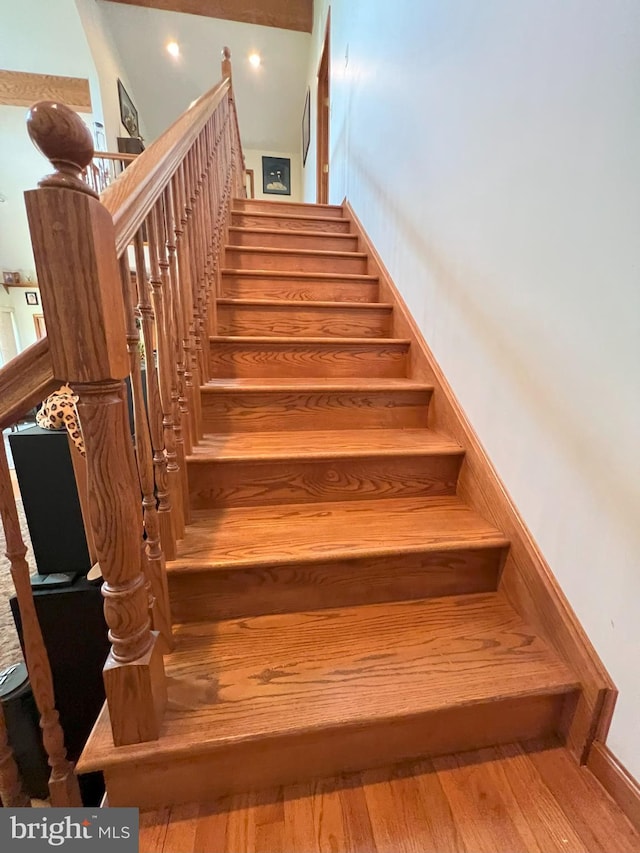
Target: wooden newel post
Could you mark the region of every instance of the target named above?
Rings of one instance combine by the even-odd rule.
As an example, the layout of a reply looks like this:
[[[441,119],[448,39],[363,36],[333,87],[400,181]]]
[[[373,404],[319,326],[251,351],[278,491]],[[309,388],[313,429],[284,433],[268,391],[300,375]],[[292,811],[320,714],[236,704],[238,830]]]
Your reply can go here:
[[[140,492],[125,403],[124,379],[129,373],[126,332],[113,221],[93,190],[81,180],[81,173],[94,156],[90,132],[76,113],[62,104],[42,101],[29,111],[28,132],[37,148],[51,161],[56,171],[39,183],[40,189],[25,193],[26,204],[54,374],[72,385],[79,398],[78,411],[86,448],[91,524],[104,581],[105,615],[112,647],[104,669],[104,679],[115,745],[121,745],[157,739],[166,702],[166,684],[159,636],[150,629],[147,593],[142,569]]]

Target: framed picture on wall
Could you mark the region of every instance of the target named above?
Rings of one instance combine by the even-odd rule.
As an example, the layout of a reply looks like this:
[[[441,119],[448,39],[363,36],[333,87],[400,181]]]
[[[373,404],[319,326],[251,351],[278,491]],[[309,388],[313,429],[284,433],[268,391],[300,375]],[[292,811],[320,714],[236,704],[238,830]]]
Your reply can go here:
[[[310,87],[307,91],[303,115],[302,128],[302,141],[303,163],[303,167],[306,163],[307,156],[310,142]]]
[[[29,305],[36,306],[39,304],[38,295],[37,291],[26,291],[25,293],[26,303]]]
[[[132,137],[139,137],[139,121],[137,111],[123,85],[119,78],[117,82],[118,88],[121,122]]]
[[[263,193],[268,194],[291,195],[290,168],[290,159],[286,158],[263,156],[262,159],[263,183]]]

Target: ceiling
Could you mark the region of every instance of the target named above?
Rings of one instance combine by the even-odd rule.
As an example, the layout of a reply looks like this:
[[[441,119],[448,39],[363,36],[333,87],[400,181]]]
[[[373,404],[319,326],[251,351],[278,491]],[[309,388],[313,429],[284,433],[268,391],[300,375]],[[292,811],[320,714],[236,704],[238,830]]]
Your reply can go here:
[[[310,33],[313,25],[313,0],[111,0],[115,2],[163,10],[180,12],[267,26],[296,30]]]
[[[106,0],[100,0],[104,22],[111,32],[130,82],[138,111],[151,138],[156,138],[195,99],[218,82],[221,76],[220,59],[222,46],[229,45],[232,55],[233,81],[242,141],[245,148],[276,152],[295,152],[301,147],[301,124],[305,99],[310,37],[308,33],[152,9]],[[173,39],[180,46],[180,56],[175,60],[167,53],[166,44]],[[257,70],[251,67],[247,59],[253,51],[260,54],[263,63]]]

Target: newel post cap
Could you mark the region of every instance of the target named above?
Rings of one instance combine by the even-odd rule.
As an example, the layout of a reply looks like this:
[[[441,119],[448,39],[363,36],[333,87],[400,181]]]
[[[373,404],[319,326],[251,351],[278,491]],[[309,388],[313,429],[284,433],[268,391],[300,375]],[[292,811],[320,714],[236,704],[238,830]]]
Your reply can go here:
[[[92,161],[94,154],[94,144],[89,129],[76,112],[63,103],[51,101],[40,101],[31,107],[27,115],[27,128],[29,136],[37,149],[51,162],[55,169],[54,173],[42,179],[39,183],[40,187],[53,186],[71,188],[96,197],[98,196],[82,178],[82,172]]]

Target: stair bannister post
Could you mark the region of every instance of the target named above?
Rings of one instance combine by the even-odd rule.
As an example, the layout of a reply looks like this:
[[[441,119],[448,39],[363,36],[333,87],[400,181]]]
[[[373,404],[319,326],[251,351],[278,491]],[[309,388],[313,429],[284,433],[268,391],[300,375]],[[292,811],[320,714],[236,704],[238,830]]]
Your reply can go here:
[[[58,712],[56,708],[52,673],[37,614],[30,579],[30,572],[26,557],[27,549],[22,537],[19,518],[14,496],[4,442],[0,440],[0,514],[5,533],[6,553],[16,594],[22,623],[25,660],[34,697],[39,712],[43,741],[51,772],[48,784],[52,805],[61,807],[78,806],[82,805],[77,778],[74,774],[73,765],[68,759]],[[21,795],[12,772],[9,757],[5,749],[1,769],[9,776],[2,781],[8,785],[10,797],[20,799]]]
[[[55,171],[25,196],[37,272],[41,290],[54,375],[70,382],[79,398],[78,411],[86,449],[91,523],[104,582],[105,616],[112,646],[103,673],[114,743],[121,745],[158,739],[166,700],[166,687],[161,640],[151,629],[140,542],[142,523],[139,485],[127,414],[124,380],[129,373],[125,323],[113,221],[93,191],[81,178],[82,170],[92,161],[93,147],[89,130],[76,113],[62,104],[42,101],[30,110],[27,129],[36,147],[53,163]]]

